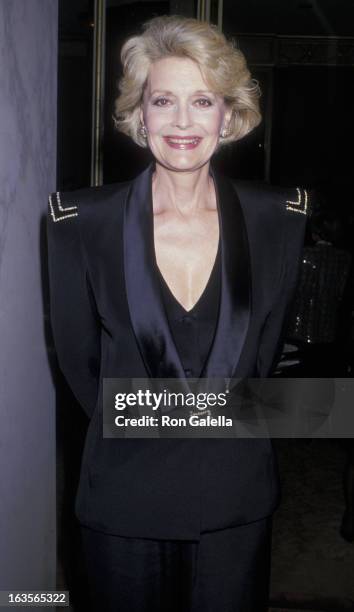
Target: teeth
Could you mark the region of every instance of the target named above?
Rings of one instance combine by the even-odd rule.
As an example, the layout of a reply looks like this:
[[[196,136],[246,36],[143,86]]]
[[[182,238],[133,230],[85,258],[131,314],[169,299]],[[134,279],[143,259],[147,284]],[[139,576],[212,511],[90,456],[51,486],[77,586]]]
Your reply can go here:
[[[197,144],[199,140],[198,138],[192,139],[183,139],[179,138],[177,139],[169,138],[168,140],[173,143],[176,144]]]

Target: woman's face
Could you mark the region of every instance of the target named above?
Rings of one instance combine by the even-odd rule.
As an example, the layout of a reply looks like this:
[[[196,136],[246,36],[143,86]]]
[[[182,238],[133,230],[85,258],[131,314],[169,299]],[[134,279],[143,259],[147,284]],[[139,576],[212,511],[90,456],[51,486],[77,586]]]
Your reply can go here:
[[[193,171],[207,163],[215,150],[219,140],[221,130],[227,126],[231,113],[226,107],[223,98],[213,93],[205,82],[198,66],[195,62],[187,58],[177,58],[171,57],[162,59],[154,63],[150,68],[148,81],[144,93],[141,115],[141,120],[146,126],[148,144],[157,161],[166,168],[177,171]]]

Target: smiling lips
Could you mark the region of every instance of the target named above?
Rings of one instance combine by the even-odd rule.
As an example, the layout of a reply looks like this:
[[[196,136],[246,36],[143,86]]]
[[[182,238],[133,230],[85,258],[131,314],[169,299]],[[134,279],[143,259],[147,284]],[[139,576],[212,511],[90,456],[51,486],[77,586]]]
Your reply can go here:
[[[166,143],[172,148],[183,150],[192,149],[196,148],[201,142],[202,138],[198,136],[183,137],[175,136],[164,136],[163,138]]]

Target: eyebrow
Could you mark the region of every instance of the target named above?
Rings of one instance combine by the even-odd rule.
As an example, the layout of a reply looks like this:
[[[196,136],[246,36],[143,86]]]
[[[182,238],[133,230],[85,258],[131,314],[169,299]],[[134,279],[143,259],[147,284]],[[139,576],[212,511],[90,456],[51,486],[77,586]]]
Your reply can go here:
[[[158,93],[160,94],[175,95],[173,92],[166,90],[153,90],[150,95],[154,95]],[[194,94],[191,95],[199,95],[203,94],[214,95],[212,91],[206,90],[198,90],[192,93]]]

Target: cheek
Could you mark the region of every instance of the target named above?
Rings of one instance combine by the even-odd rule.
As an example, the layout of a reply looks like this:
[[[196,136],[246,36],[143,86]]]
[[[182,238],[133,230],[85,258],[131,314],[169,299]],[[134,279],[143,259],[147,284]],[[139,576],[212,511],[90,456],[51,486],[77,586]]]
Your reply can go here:
[[[211,135],[219,135],[223,122],[223,117],[222,113],[217,112],[212,114],[203,116],[200,122],[203,126],[206,131]]]
[[[145,116],[145,124],[150,134],[153,134],[159,132],[161,128],[165,125],[167,121],[167,117],[162,114],[161,114],[154,112],[147,112]]]
[[[201,113],[196,110],[193,117],[192,115],[192,121],[195,125],[199,125],[204,129],[205,133],[211,136],[219,136],[223,124],[224,114],[219,110],[215,110],[215,112],[209,113]],[[170,113],[166,111],[160,113],[153,110],[146,109],[144,113],[144,120],[150,136],[160,133],[172,119]]]

